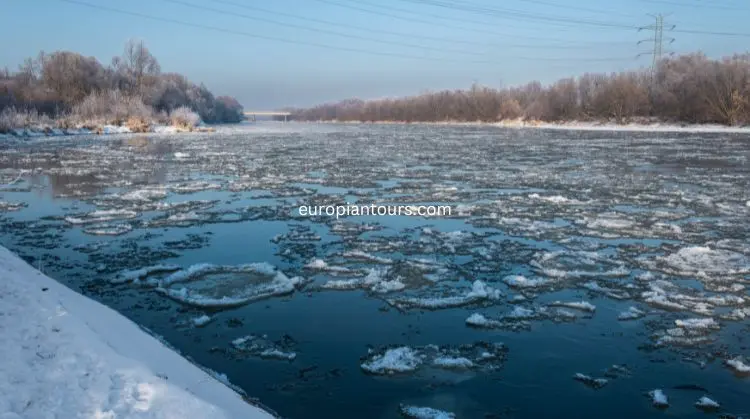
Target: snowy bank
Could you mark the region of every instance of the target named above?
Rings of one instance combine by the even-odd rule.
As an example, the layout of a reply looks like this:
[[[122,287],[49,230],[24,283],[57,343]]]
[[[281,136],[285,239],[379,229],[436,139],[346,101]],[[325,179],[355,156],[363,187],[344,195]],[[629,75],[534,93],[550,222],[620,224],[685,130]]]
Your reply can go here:
[[[324,124],[331,123],[335,124],[356,125],[370,124],[379,125],[416,125],[439,126],[490,126],[523,129],[539,129],[585,131],[613,131],[636,132],[675,132],[698,133],[729,133],[750,134],[750,126],[731,126],[716,124],[696,124],[661,122],[624,123],[589,121],[575,121],[547,122],[532,120],[508,120],[493,122],[440,121],[436,122],[420,121],[416,122],[398,121],[326,121],[297,121],[303,123]]]
[[[4,248],[0,246],[0,328],[3,338],[0,346],[0,412],[3,419],[48,417],[51,411],[59,417],[124,418],[274,418],[271,414],[249,403],[240,395],[208,373],[164,345],[125,317],[103,305],[73,291],[36,270]]]

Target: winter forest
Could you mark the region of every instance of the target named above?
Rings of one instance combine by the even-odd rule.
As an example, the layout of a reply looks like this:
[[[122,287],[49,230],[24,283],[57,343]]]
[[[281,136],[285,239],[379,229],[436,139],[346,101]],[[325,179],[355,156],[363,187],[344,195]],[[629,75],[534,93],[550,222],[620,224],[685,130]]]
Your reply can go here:
[[[579,77],[562,79],[547,87],[536,81],[520,87],[498,89],[475,85],[468,90],[429,92],[411,97],[364,101],[356,98],[304,109],[289,109],[296,120],[381,121],[430,122],[454,121],[471,122],[477,121],[490,122],[522,119],[536,121],[614,121],[620,123],[653,120],[686,123],[715,123],[729,125],[740,125],[750,123],[750,53],[716,60],[699,53],[662,60],[655,68],[611,74],[585,74]]]
[[[121,56],[115,56],[107,67],[94,58],[68,51],[40,52],[36,58],[29,58],[15,71],[0,68],[0,131],[32,125],[56,125],[59,129],[77,126],[94,127],[107,124],[126,125],[133,131],[145,131],[154,123],[193,126],[202,121],[206,123],[238,122],[243,119],[242,106],[234,98],[226,96],[215,97],[205,86],[193,83],[181,74],[162,72],[158,61],[143,43],[131,40],[127,43]]]

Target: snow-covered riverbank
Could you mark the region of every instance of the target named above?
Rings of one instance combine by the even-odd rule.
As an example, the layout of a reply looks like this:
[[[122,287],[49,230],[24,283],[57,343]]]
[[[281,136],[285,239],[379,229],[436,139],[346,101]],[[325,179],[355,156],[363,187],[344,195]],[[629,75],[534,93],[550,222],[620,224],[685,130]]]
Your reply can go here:
[[[546,129],[578,131],[611,131],[634,132],[674,132],[697,133],[731,133],[750,134],[750,126],[730,126],[714,124],[684,124],[660,122],[646,123],[632,123],[620,124],[612,122],[593,122],[575,121],[551,122],[516,120],[508,120],[497,122],[469,122],[451,121],[429,122],[383,121],[370,122],[364,121],[311,121],[302,123],[323,124],[345,124],[358,125],[365,124],[388,125],[415,125],[438,126],[465,126],[488,127],[498,127],[522,129]]]
[[[102,419],[127,418],[274,418],[271,414],[248,403],[238,394],[211,375],[167,347],[117,312],[75,292],[31,267],[8,250],[0,246],[0,375],[0,419],[56,417],[61,418],[85,417]]]

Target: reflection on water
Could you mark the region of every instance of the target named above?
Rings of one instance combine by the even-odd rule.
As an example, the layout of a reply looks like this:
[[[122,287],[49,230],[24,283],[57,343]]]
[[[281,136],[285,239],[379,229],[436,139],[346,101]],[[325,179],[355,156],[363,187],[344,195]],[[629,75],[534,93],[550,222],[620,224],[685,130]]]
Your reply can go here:
[[[198,363],[227,375],[232,382],[288,418],[399,418],[405,404],[452,411],[460,418],[615,417],[705,417],[693,404],[705,393],[722,405],[722,414],[746,412],[748,378],[742,373],[750,358],[742,338],[750,329],[750,250],[749,139],[738,135],[669,136],[642,133],[568,132],[471,127],[285,124],[247,125],[210,134],[89,137],[0,147],[0,170],[5,178],[27,171],[20,182],[0,191],[0,242],[60,281],[112,307],[156,333]],[[298,207],[346,203],[367,205],[432,203],[454,207],[452,218],[386,217],[300,217]],[[646,392],[661,388],[671,401],[667,412],[655,409]]]

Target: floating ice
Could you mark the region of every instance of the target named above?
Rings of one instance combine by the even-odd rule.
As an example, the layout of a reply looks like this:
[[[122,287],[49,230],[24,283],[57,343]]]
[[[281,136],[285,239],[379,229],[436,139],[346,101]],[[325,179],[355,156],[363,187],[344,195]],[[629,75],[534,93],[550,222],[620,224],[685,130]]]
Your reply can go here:
[[[618,320],[624,321],[640,319],[646,315],[646,312],[639,309],[633,306],[631,306],[626,310],[622,312],[618,315]]]
[[[448,369],[468,369],[474,367],[474,363],[470,360],[464,357],[438,357],[433,360],[433,365]]]
[[[665,271],[672,274],[684,276],[690,276],[697,275],[704,279],[709,279],[715,277],[721,280],[726,280],[721,275],[740,275],[750,273],[750,259],[742,254],[728,250],[720,249],[715,249],[705,246],[692,246],[683,248],[676,252],[664,257],[658,257],[657,262],[663,263]]]
[[[422,358],[418,352],[411,348],[405,346],[386,350],[385,353],[372,357],[370,360],[361,364],[361,368],[366,371],[375,374],[389,374],[407,372],[416,370],[419,365],[423,362]]]
[[[65,221],[71,224],[77,225],[99,223],[116,220],[134,219],[138,216],[137,212],[129,210],[123,210],[113,209],[111,210],[100,210],[77,216],[73,216],[65,217]]]
[[[491,301],[498,300],[502,295],[501,291],[490,287],[482,281],[476,280],[472,285],[472,289],[462,296],[435,297],[431,298],[409,297],[401,297],[386,300],[389,304],[402,309],[416,308],[429,309],[438,309],[458,307],[486,301]]]
[[[277,342],[270,341],[267,336],[249,335],[244,337],[235,339],[231,343],[233,347],[242,353],[266,359],[272,359],[292,361],[297,357],[297,353],[288,349],[294,345],[294,341],[286,335]]]
[[[394,262],[390,259],[374,255],[361,251],[355,250],[357,251],[349,251],[343,252],[342,256],[345,258],[361,260],[386,265]]]
[[[720,325],[712,318],[693,318],[689,319],[680,320],[682,319],[675,320],[676,326],[687,329],[700,330],[716,329],[720,329]]]
[[[502,281],[510,287],[517,288],[538,288],[543,287],[552,282],[547,279],[539,278],[534,279],[530,279],[520,275],[511,275],[503,278]]]
[[[370,374],[383,375],[391,375],[399,373],[413,373],[421,369],[433,369],[450,370],[456,372],[464,371],[493,370],[500,368],[506,357],[507,349],[502,343],[475,342],[477,343],[454,346],[446,346],[429,345],[418,347],[401,346],[382,349],[371,353],[368,358],[361,364],[361,368]]]
[[[706,396],[702,396],[694,405],[699,409],[707,411],[714,411],[719,409],[720,407],[719,403]]]
[[[414,419],[454,419],[457,417],[452,413],[428,407],[408,406],[403,405],[399,408],[401,415],[407,418]]]
[[[170,188],[173,192],[181,194],[188,194],[202,191],[206,190],[217,189],[221,189],[221,185],[217,183],[214,183],[202,181],[195,181],[193,182],[187,182],[171,185],[170,184]]]
[[[289,294],[294,292],[298,286],[302,286],[307,282],[304,278],[298,277],[289,278],[270,264],[264,263],[249,264],[234,266],[225,266],[206,264],[195,265],[185,270],[176,272],[160,281],[158,291],[177,301],[190,305],[201,307],[232,307],[242,305],[262,299]]]
[[[330,273],[339,274],[348,274],[354,272],[350,269],[345,267],[339,266],[332,266],[328,264],[328,263],[321,259],[312,259],[309,263],[305,265],[305,268],[313,270],[318,270],[325,271]]]
[[[651,397],[653,405],[658,408],[665,408],[669,406],[668,398],[664,392],[660,389],[656,389],[649,392],[649,396]]]
[[[8,212],[17,211],[27,207],[27,204],[23,202],[14,202],[0,201],[0,212]]]
[[[134,270],[124,271],[119,273],[114,278],[110,279],[110,283],[116,284],[119,283],[133,282],[135,283],[147,278],[149,276],[162,273],[170,273],[175,272],[181,269],[179,265],[160,264],[158,265],[148,266]],[[152,285],[158,285],[157,281],[153,281]]]
[[[192,322],[195,327],[202,327],[206,325],[213,320],[212,319],[211,317],[207,315],[203,315],[192,319]]]
[[[586,375],[581,373],[577,373],[572,377],[576,380],[581,382],[590,387],[595,389],[599,389],[603,387],[608,384],[608,380],[604,378],[594,378],[588,375]]]
[[[750,374],[750,365],[746,364],[740,357],[738,357],[726,361],[726,365],[734,371],[739,374]]]
[[[576,302],[571,302],[555,301],[547,305],[554,307],[564,307],[584,311],[593,313],[596,309],[596,306],[588,302],[584,301]]]
[[[562,279],[575,279],[595,277],[624,277],[630,275],[630,270],[626,268],[624,262],[595,252],[585,251],[557,251],[553,252],[544,252],[540,254],[533,260],[529,263],[533,270],[538,273],[551,278]]]
[[[83,229],[83,233],[91,235],[108,236],[117,236],[125,234],[133,230],[133,227],[129,224],[104,224],[100,225],[96,225],[87,227]]]
[[[393,279],[395,280],[385,281],[379,282],[372,286],[371,291],[378,293],[388,293],[402,290],[406,288],[406,284],[398,279]]]

